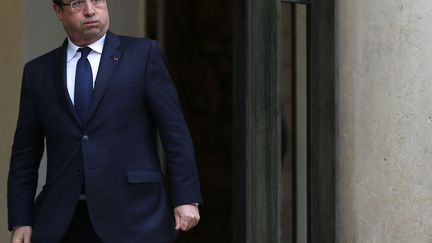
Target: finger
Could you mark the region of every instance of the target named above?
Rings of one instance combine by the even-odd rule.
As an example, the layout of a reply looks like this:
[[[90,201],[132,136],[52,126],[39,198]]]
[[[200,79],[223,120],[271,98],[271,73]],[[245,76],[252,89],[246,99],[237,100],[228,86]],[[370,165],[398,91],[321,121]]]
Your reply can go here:
[[[23,237],[22,237],[15,235],[12,240],[12,243],[23,243],[24,241]]]
[[[24,237],[24,243],[31,243],[30,240],[30,234],[25,234]]]
[[[189,229],[193,228],[194,227],[198,224],[199,220],[199,218],[195,216],[192,216],[189,223]]]
[[[180,229],[180,217],[176,211],[175,213],[175,225],[176,223],[175,229],[178,230]]]
[[[23,243],[23,235],[18,233],[19,232],[14,232],[12,238],[12,243]]]
[[[188,230],[188,226],[189,224],[187,220],[181,219],[181,230],[186,231]]]
[[[195,226],[195,220],[193,216],[189,217],[188,218],[187,220],[188,224],[188,230]]]

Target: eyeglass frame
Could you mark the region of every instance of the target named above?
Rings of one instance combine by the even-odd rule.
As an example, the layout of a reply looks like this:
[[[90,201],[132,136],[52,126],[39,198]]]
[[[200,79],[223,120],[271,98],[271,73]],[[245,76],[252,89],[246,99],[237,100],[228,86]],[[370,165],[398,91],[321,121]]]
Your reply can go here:
[[[101,0],[104,2],[100,3],[102,4],[96,5],[93,3],[92,2],[94,0],[75,0],[73,1],[69,2],[71,3],[66,3],[62,2],[61,5],[64,6],[70,7],[72,9],[77,10],[81,10],[85,8],[85,6],[81,7],[72,7],[75,5],[73,5],[74,3],[83,1],[84,2],[91,2],[94,7],[95,6],[103,6],[101,5],[106,4],[107,0]]]

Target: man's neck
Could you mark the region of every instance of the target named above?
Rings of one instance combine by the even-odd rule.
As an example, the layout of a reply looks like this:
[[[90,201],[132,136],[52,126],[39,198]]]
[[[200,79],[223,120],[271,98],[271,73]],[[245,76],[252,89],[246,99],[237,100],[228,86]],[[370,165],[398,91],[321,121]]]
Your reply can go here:
[[[90,45],[98,41],[105,36],[106,36],[106,32],[102,35],[97,37],[97,38],[91,40],[85,41],[87,40],[78,40],[71,36],[68,36],[69,43],[70,42],[71,42],[75,45],[79,47],[85,47]]]

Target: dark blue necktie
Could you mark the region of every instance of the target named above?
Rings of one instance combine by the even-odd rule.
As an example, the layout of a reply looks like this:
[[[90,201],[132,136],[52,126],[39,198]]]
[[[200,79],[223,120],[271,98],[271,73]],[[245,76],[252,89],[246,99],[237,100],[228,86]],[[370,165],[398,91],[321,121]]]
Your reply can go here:
[[[92,71],[90,63],[87,58],[88,54],[90,53],[92,49],[88,47],[78,49],[79,52],[81,52],[81,56],[77,63],[76,70],[75,83],[74,106],[77,113],[83,125],[87,122],[88,114],[92,98],[93,88],[93,78]]]

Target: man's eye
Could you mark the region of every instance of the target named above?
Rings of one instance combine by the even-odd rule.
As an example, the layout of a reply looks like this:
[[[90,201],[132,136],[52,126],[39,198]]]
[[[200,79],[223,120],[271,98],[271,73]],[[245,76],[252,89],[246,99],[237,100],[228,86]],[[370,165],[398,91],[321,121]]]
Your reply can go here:
[[[85,4],[85,1],[76,1],[75,4],[77,6],[81,6]]]

